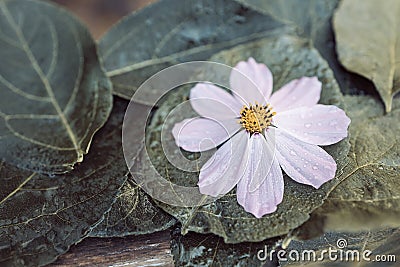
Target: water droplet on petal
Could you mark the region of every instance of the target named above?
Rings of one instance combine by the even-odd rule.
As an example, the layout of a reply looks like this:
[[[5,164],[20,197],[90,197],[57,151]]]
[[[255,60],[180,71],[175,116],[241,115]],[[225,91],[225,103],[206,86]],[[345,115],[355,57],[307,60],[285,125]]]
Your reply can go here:
[[[322,126],[322,123],[320,122],[317,123],[318,126]]]
[[[318,170],[318,167],[314,165],[312,168],[314,170]]]
[[[298,154],[293,150],[291,150],[290,153],[291,155],[296,156]]]
[[[312,123],[305,123],[304,126],[306,128],[310,128],[312,125]]]
[[[336,126],[338,124],[337,120],[333,119],[335,120],[330,121],[329,125],[332,126]]]
[[[332,107],[329,109],[329,113],[337,113],[337,108],[336,107]]]

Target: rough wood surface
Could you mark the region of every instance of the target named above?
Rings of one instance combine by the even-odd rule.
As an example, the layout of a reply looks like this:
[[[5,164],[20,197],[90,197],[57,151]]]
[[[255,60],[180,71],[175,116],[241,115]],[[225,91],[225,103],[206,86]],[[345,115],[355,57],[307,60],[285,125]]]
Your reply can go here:
[[[174,266],[172,256],[170,252],[170,235],[169,230],[152,234],[139,236],[132,236],[120,238],[89,238],[85,239],[80,243],[72,247],[69,252],[59,257],[57,261],[48,266],[54,267],[67,266],[122,266],[126,267],[139,266]]]

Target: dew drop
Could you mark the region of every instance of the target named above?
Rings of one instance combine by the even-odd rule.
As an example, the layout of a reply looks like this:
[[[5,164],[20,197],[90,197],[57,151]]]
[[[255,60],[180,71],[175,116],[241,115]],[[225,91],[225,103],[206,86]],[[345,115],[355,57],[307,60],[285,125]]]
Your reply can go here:
[[[337,120],[333,120],[331,121],[330,121],[329,125],[332,126],[336,126],[338,124]]]
[[[312,168],[314,170],[318,170],[318,168],[315,164]]]
[[[337,113],[337,109],[335,107],[331,107],[329,110],[329,113]]]
[[[309,128],[312,126],[312,123],[306,123],[305,122],[304,127]]]
[[[297,167],[296,170],[298,171],[302,170],[301,169]]]
[[[290,153],[291,155],[296,156],[298,154],[293,150],[291,150]]]
[[[322,126],[322,123],[320,122],[317,123],[318,126]]]
[[[308,166],[305,164],[304,163],[303,168],[306,168]]]

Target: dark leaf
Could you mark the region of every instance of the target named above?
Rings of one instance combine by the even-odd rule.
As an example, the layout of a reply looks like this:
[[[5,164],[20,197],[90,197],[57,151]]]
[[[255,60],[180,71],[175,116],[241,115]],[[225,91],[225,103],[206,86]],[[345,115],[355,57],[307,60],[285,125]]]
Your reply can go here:
[[[348,113],[352,120],[350,128],[350,137],[351,148],[349,154],[349,162],[341,176],[341,183],[332,188],[326,203],[316,212],[326,217],[326,228],[337,230],[357,230],[375,228],[381,228],[385,226],[399,226],[400,214],[400,187],[399,183],[400,171],[400,139],[399,135],[400,129],[400,98],[395,98],[393,102],[393,109],[391,113],[385,115],[384,107],[375,98],[364,96],[347,96],[344,101],[348,107]]]
[[[205,234],[189,233],[183,237],[179,227],[172,232],[171,250],[174,257],[175,266],[236,266],[257,267],[255,266],[272,267],[277,266],[276,259],[270,260],[268,256],[264,253],[266,249],[273,249],[279,246],[281,240],[277,239],[272,239],[256,243],[246,242],[235,244],[226,244],[221,237],[210,234]]]
[[[136,184],[132,177],[128,177],[128,178],[117,197],[115,202],[112,206],[111,210],[105,213],[105,217],[103,221],[91,231],[90,236],[95,237],[117,237],[129,235],[147,234],[167,229],[176,223],[176,220],[171,216],[155,205],[151,198]]]
[[[370,94],[374,94],[374,89],[373,84],[360,76],[347,72],[340,64],[337,58],[335,47],[334,35],[331,21],[333,14],[340,0],[304,0],[300,1],[292,0],[235,0],[238,2],[255,10],[272,17],[276,20],[297,29],[297,34],[302,37],[307,39],[310,45],[314,46],[327,61],[335,76],[343,92],[348,93],[357,93],[366,92]]]
[[[98,61],[95,44],[87,29],[68,13],[44,1],[22,0],[0,0],[0,57],[2,61],[0,65],[0,148],[0,159],[22,168],[43,173],[61,173],[71,170],[74,164],[83,160],[83,155],[87,153],[94,133],[105,123],[112,105],[111,85]]]
[[[267,36],[273,29],[282,28],[282,24],[271,17],[249,9],[231,0],[192,0],[188,1],[172,0],[161,0],[127,17],[111,29],[99,42],[100,52],[106,67],[107,74],[112,80],[115,94],[129,99],[140,85],[153,74],[171,65],[187,61],[200,60],[205,60],[218,51],[235,46],[235,45]],[[147,103],[145,98],[142,103]]]
[[[334,19],[334,28],[337,41],[337,48],[340,62],[349,70],[359,74],[371,80],[375,85],[385,105],[387,113],[391,110],[393,96],[400,91],[400,70],[399,66],[400,60],[400,46],[398,41],[400,33],[397,19],[400,14],[400,9],[399,2],[395,0],[389,0],[381,3],[373,0],[359,0],[353,1],[343,0],[335,14]]]
[[[116,101],[110,118],[106,124],[96,135],[93,140],[92,148],[85,161],[68,174],[51,177],[19,169],[3,162],[0,168],[0,177],[2,186],[0,190],[0,266],[37,266],[46,264],[55,260],[57,256],[67,251],[69,246],[78,242],[87,235],[91,228],[102,219],[104,212],[108,211],[126,178],[127,169],[123,157],[121,139],[121,129],[123,117],[126,106],[125,102]]]
[[[230,193],[214,202],[201,207],[187,208],[170,206],[163,203],[158,204],[181,221],[183,234],[193,230],[200,233],[212,233],[222,236],[227,243],[236,243],[246,241],[260,241],[270,237],[282,235],[299,226],[309,219],[309,214],[322,204],[331,188],[338,183],[340,179],[334,179],[323,186],[318,190],[297,183],[286,177],[284,199],[276,212],[258,219],[251,214],[246,212],[237,202],[234,190]],[[224,63],[232,66],[241,60],[246,60],[251,56],[260,62],[266,63],[270,68],[274,76],[274,85],[276,89],[293,79],[303,76],[317,76],[323,85],[321,103],[343,106],[342,96],[332,73],[327,64],[320,56],[317,51],[309,46],[304,40],[288,36],[279,37],[269,38],[239,46],[215,55],[210,60]],[[149,155],[157,171],[168,180],[175,184],[189,186],[196,186],[198,179],[198,173],[183,172],[171,165],[165,157],[159,140],[162,126],[164,131],[169,133],[174,125],[183,119],[192,117],[194,113],[186,112],[180,113],[180,117],[169,114],[170,110],[176,107],[188,94],[187,88],[182,91],[171,94],[155,113],[152,122],[148,129],[146,144]],[[337,176],[341,174],[343,168],[347,162],[347,154],[349,145],[346,139],[337,144],[326,148],[331,155],[336,159],[338,166]],[[171,146],[166,149],[173,154],[178,153],[179,149],[175,144],[172,134],[166,134],[164,144]],[[137,163],[135,171],[146,176],[149,167]],[[192,159],[197,155],[192,154],[188,157]]]

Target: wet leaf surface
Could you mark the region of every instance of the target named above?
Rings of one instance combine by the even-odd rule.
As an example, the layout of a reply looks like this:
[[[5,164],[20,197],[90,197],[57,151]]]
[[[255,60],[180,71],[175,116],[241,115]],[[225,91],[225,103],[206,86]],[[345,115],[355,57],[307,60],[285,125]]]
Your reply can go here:
[[[400,187],[399,183],[400,171],[400,138],[398,134],[400,130],[400,98],[395,98],[393,102],[393,111],[386,115],[383,105],[376,99],[366,96],[345,96],[345,102],[348,107],[348,113],[352,120],[350,128],[350,138],[351,148],[349,154],[349,162],[341,176],[341,182],[333,188],[326,202],[317,212],[326,217],[326,228],[338,230],[357,230],[373,228],[381,228],[387,226],[399,226],[400,216]]]
[[[285,234],[308,220],[310,213],[322,204],[329,190],[338,183],[340,179],[335,179],[327,183],[318,190],[297,183],[285,176],[285,192],[283,201],[276,212],[259,219],[248,213],[237,203],[235,190],[215,202],[196,208],[185,208],[169,206],[163,203],[158,203],[162,208],[176,217],[183,225],[182,230],[184,234],[190,231],[202,233],[212,233],[222,236],[227,243],[236,243],[246,241],[258,241]],[[260,62],[266,63],[270,68],[274,76],[274,87],[278,88],[293,79],[303,76],[317,76],[322,81],[323,89],[320,102],[327,104],[343,105],[342,96],[331,71],[328,66],[315,49],[309,47],[305,41],[288,35],[279,37],[269,38],[236,47],[213,56],[211,60],[232,65],[251,56]],[[190,186],[196,186],[198,179],[198,173],[183,172],[171,165],[163,155],[160,144],[160,130],[163,125],[165,131],[170,131],[175,123],[183,119],[192,117],[194,113],[186,112],[167,118],[168,113],[188,96],[189,88],[179,92],[175,92],[169,96],[156,112],[148,129],[146,143],[148,152],[152,161],[158,172],[175,184]],[[347,162],[348,142],[345,140],[337,144],[326,148],[338,163],[338,176]],[[168,151],[178,151],[171,133],[165,137],[165,144],[171,146]],[[146,175],[148,167],[139,165],[138,171]],[[194,159],[197,155],[191,154],[188,159]]]
[[[267,245],[267,249],[272,249],[278,246],[280,242],[278,238],[255,243],[245,242],[238,244],[226,244],[221,237],[210,234],[189,233],[184,236],[181,235],[180,228],[176,228],[172,233],[171,250],[174,257],[175,266],[246,266],[253,267],[258,266],[269,267],[273,267],[277,266],[276,258],[271,260],[264,252]]]
[[[71,245],[78,242],[87,235],[91,228],[101,220],[104,213],[109,209],[126,178],[127,169],[124,160],[121,145],[121,126],[126,105],[125,101],[117,100],[114,104],[113,111],[107,123],[94,137],[92,147],[84,162],[68,174],[51,177],[28,171],[19,169],[3,162],[0,167],[0,178],[3,185],[0,189],[0,266],[37,266],[46,264],[55,260],[57,256],[66,252]]]
[[[85,27],[64,10],[43,1],[6,0],[0,2],[0,55],[2,62],[0,66],[0,157],[7,162],[22,168],[41,173],[61,173],[71,170],[74,164],[83,160],[83,155],[87,153],[94,133],[105,123],[112,106],[111,84],[99,64],[94,41]]]
[[[316,48],[327,62],[334,73],[336,79],[343,93],[360,94],[364,93],[373,94],[375,92],[373,84],[365,78],[346,71],[340,64],[336,56],[334,35],[331,22],[333,14],[339,2],[338,0],[302,0],[301,2],[294,0],[235,0],[250,8],[272,17],[276,20],[296,29],[296,33],[300,36],[308,40],[311,46]]]
[[[124,184],[114,203],[109,211],[105,213],[105,217],[103,221],[91,231],[90,236],[95,237],[118,237],[130,235],[146,234],[167,229],[176,223],[175,218],[165,212],[156,205],[154,203],[152,199],[141,189],[138,186],[132,178],[128,176],[128,180]]]
[[[335,14],[334,19],[334,27],[337,44],[337,50],[340,62],[349,70],[359,74],[371,80],[375,85],[385,105],[387,112],[391,110],[393,96],[400,91],[399,83],[400,73],[399,65],[400,59],[400,46],[398,41],[400,33],[398,26],[398,19],[400,12],[399,2],[394,0],[385,1],[381,3],[373,0],[361,1],[353,1],[343,0]]]
[[[108,74],[114,84],[114,93],[122,97],[129,99],[140,85],[153,74],[171,65],[187,61],[200,60],[206,60],[213,54],[223,49],[229,48],[241,43],[265,37],[273,30],[280,27],[280,31],[284,32],[282,23],[270,17],[244,7],[232,0],[215,1],[209,0],[192,1],[168,0],[161,0],[125,18],[111,29],[99,42],[100,52]],[[145,98],[142,103],[147,103]]]

